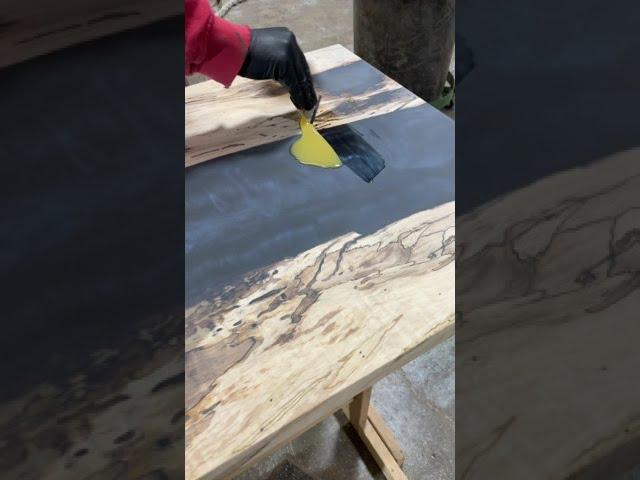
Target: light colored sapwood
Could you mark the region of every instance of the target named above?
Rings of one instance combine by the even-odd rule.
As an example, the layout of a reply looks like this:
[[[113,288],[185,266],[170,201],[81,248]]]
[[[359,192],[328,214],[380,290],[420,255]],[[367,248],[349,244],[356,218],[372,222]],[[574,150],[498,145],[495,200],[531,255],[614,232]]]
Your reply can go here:
[[[433,209],[417,213],[368,236],[348,234],[249,275],[246,279],[186,311],[186,478],[224,478],[264,456],[349,403],[352,398],[386,375],[453,334],[454,310],[454,203],[448,203]]]
[[[299,114],[292,103],[286,89],[273,81],[253,81],[238,77],[228,89],[213,81],[205,81],[185,88],[185,166],[190,166],[228,154],[295,136],[300,133],[298,124]],[[341,45],[335,45],[307,53],[308,64],[315,79],[317,93],[323,97],[314,124],[317,130],[353,122],[362,119],[424,104],[424,101],[372,67]],[[332,71],[331,82],[322,79],[322,74]]]
[[[573,169],[545,179],[488,204],[456,221],[460,240],[457,245],[456,308],[456,474],[458,479],[516,479],[618,478],[640,459],[640,392],[638,388],[638,359],[640,278],[640,149],[617,154],[584,168]]]

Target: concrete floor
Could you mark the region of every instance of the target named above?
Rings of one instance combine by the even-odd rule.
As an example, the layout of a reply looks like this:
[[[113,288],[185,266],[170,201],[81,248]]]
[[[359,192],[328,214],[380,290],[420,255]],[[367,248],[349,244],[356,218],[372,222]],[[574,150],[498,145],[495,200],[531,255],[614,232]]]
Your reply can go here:
[[[373,403],[397,437],[407,457],[403,469],[410,480],[452,480],[454,476],[455,407],[454,402],[455,371],[454,340],[450,339],[382,380],[373,388]],[[367,480],[385,478],[343,415],[337,414],[313,428],[241,475],[235,480],[266,480],[279,463],[290,457],[310,473],[322,480]],[[353,49],[352,1],[347,0],[247,0],[233,8],[225,18],[254,27],[287,26],[294,32],[303,51],[308,51],[337,43]],[[196,76],[189,78],[189,84],[201,81],[203,77]],[[454,117],[454,112],[449,110],[448,115]]]
[[[352,1],[346,0],[247,0],[232,8],[225,17],[233,22],[247,24],[254,28],[280,26],[286,26],[293,31],[303,51],[308,51],[339,43],[352,50],[353,46],[353,10]],[[223,0],[222,4],[227,2]]]

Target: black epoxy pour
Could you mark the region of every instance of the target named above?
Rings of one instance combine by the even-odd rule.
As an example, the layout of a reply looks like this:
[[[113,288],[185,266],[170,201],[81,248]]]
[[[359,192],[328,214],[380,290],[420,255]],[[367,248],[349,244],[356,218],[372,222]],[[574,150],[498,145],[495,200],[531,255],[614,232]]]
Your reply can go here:
[[[385,167],[385,162],[381,155],[358,133],[348,125],[340,125],[320,132],[321,134],[333,148],[342,161],[343,165],[349,168],[357,175],[369,184]]]
[[[332,97],[340,97],[347,98],[351,96],[361,96],[368,93],[377,92],[384,84],[386,80],[384,75],[379,71],[363,61],[356,62],[339,66],[314,75],[313,79],[316,90]]]
[[[419,211],[439,205],[454,199],[454,122],[427,104],[349,123],[349,127],[365,140],[357,148],[370,148],[379,153],[386,163],[384,170],[372,183],[365,183],[346,168],[331,169],[311,168],[298,164],[289,153],[294,137],[238,152],[188,168],[185,172],[185,302],[188,307],[221,292],[221,287],[240,281],[249,272],[297,254],[349,232],[366,235]],[[335,130],[327,129],[322,134],[331,134]]]

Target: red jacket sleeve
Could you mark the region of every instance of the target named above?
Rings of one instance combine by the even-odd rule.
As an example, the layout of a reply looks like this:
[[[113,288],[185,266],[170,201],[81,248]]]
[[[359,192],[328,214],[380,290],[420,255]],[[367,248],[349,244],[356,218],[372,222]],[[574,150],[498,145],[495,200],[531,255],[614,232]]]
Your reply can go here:
[[[204,74],[228,87],[240,70],[245,59],[249,45],[250,37],[250,27],[235,24],[218,17],[214,13],[207,0],[185,0],[185,74],[189,75],[198,72]]]

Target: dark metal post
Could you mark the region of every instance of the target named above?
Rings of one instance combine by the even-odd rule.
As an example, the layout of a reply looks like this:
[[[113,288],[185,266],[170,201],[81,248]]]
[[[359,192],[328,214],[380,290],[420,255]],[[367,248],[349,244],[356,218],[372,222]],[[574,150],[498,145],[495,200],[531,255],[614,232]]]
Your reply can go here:
[[[354,0],[354,49],[356,54],[427,101],[431,101],[439,97],[443,90],[454,46],[454,20],[455,0]]]

